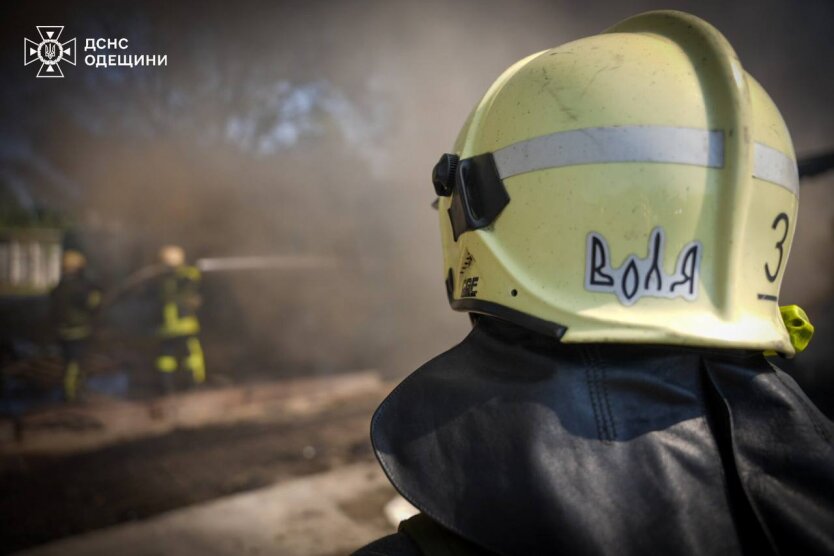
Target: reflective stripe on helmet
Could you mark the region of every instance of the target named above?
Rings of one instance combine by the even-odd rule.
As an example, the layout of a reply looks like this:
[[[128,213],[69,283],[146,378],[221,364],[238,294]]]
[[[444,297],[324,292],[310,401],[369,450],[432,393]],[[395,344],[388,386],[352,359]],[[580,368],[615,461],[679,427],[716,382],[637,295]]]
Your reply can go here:
[[[512,144],[493,153],[500,174],[502,179],[527,172],[549,168],[582,164],[622,162],[656,162],[684,164],[711,167],[722,167],[724,163],[723,132],[677,127],[643,126],[623,126],[619,127],[589,128],[559,132]]]
[[[787,155],[773,148],[760,143],[755,143],[754,152],[754,164],[753,173],[754,177],[771,182],[786,189],[799,196],[799,180],[797,163]]]
[[[614,127],[580,129],[554,133],[519,142],[495,151],[493,155],[501,179],[537,170],[582,164],[626,162],[648,162],[681,164],[717,168],[724,167],[724,140],[723,131],[691,128],[655,126],[618,126]],[[754,176],[781,186],[798,195],[798,177],[796,163],[788,156],[777,150],[756,142],[754,149]]]

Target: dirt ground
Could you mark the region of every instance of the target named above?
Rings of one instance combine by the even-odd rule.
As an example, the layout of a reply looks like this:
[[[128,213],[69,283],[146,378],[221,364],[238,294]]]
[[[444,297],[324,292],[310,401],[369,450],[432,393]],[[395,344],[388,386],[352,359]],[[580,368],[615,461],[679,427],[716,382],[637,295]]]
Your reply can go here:
[[[359,393],[312,411],[288,414],[279,411],[267,418],[262,415],[256,420],[195,427],[109,445],[90,451],[69,454],[11,453],[0,454],[0,548],[6,553],[41,544],[52,540],[131,521],[142,520],[169,510],[198,504],[234,493],[253,490],[297,477],[318,474],[352,464],[374,462],[368,435],[370,416],[384,395],[384,388]],[[351,510],[359,519],[382,520],[380,508],[394,492],[386,487],[378,495],[355,503]]]
[[[392,490],[381,470],[375,463],[360,463],[280,482],[270,486],[219,498],[215,500],[167,512],[145,520],[131,522],[63,539],[20,552],[16,556],[65,556],[72,555],[95,556],[191,556],[197,554],[204,556],[274,555],[279,556],[344,556],[373,540],[393,532],[391,521],[381,518],[391,507]],[[406,520],[409,515],[398,515],[392,517]]]

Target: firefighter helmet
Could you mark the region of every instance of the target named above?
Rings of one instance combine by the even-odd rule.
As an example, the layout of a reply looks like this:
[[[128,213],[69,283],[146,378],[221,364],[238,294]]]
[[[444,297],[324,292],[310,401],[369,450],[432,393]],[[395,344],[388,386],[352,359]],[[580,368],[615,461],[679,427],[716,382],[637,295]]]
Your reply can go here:
[[[61,264],[62,272],[66,274],[72,274],[80,271],[86,267],[86,257],[79,251],[72,249],[68,249],[62,254]]]
[[[165,266],[174,268],[179,267],[185,264],[185,253],[182,247],[175,245],[165,245],[159,249],[159,261]]]
[[[758,82],[745,72],[730,44],[715,28],[697,17],[672,10],[635,15],[602,33],[532,55],[514,64],[492,85],[467,119],[451,154],[443,155],[434,170],[433,180],[438,197],[447,291],[452,308],[501,317],[560,337],[565,342],[627,342],[750,348],[795,353],[778,307],[779,290],[795,230],[798,201],[798,179],[795,156],[788,130],[776,106]]]

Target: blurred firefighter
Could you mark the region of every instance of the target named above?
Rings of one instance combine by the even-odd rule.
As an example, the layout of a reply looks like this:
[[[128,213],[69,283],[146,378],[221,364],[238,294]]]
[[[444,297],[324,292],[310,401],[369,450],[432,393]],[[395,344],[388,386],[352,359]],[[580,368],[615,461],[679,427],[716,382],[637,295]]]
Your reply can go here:
[[[796,160],[787,126],[766,91],[744,70],[728,41],[704,20],[679,12],[660,10],[630,18],[603,33],[532,55],[508,68],[470,114],[451,152],[443,155],[434,170],[447,297],[453,309],[470,313],[474,329],[460,344],[423,365],[394,389],[372,418],[372,441],[379,462],[395,488],[422,513],[400,524],[400,531],[360,550],[356,556],[591,554],[643,555],[834,554],[834,429],[793,380],[765,357],[791,357],[805,349],[814,331],[804,312],[795,305],[779,307],[779,289],[796,227],[799,197]]]
[[[196,385],[204,382],[206,376],[203,352],[198,336],[200,328],[197,312],[202,302],[200,291],[201,274],[198,268],[186,264],[185,253],[181,247],[174,245],[166,245],[159,250],[159,260],[163,267],[163,271],[158,278],[158,292],[160,325],[157,331],[159,347],[155,365],[160,374],[163,390],[167,393],[174,391],[179,380],[178,370],[190,371],[192,383]]]
[[[75,401],[83,384],[84,377],[81,364],[93,329],[93,320],[100,306],[102,297],[101,291],[86,275],[86,257],[77,250],[67,250],[62,257],[62,274],[59,283],[50,293],[50,313],[52,324],[61,346],[64,370],[63,382],[64,394],[66,401]]]

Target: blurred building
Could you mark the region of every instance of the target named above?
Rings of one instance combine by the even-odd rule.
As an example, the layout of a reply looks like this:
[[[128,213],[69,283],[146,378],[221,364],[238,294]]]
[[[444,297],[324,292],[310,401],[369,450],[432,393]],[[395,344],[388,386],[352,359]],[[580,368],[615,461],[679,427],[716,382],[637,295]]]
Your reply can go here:
[[[9,228],[0,227],[0,295],[44,295],[60,281],[60,268],[63,232],[59,229],[35,226],[27,228]]]

